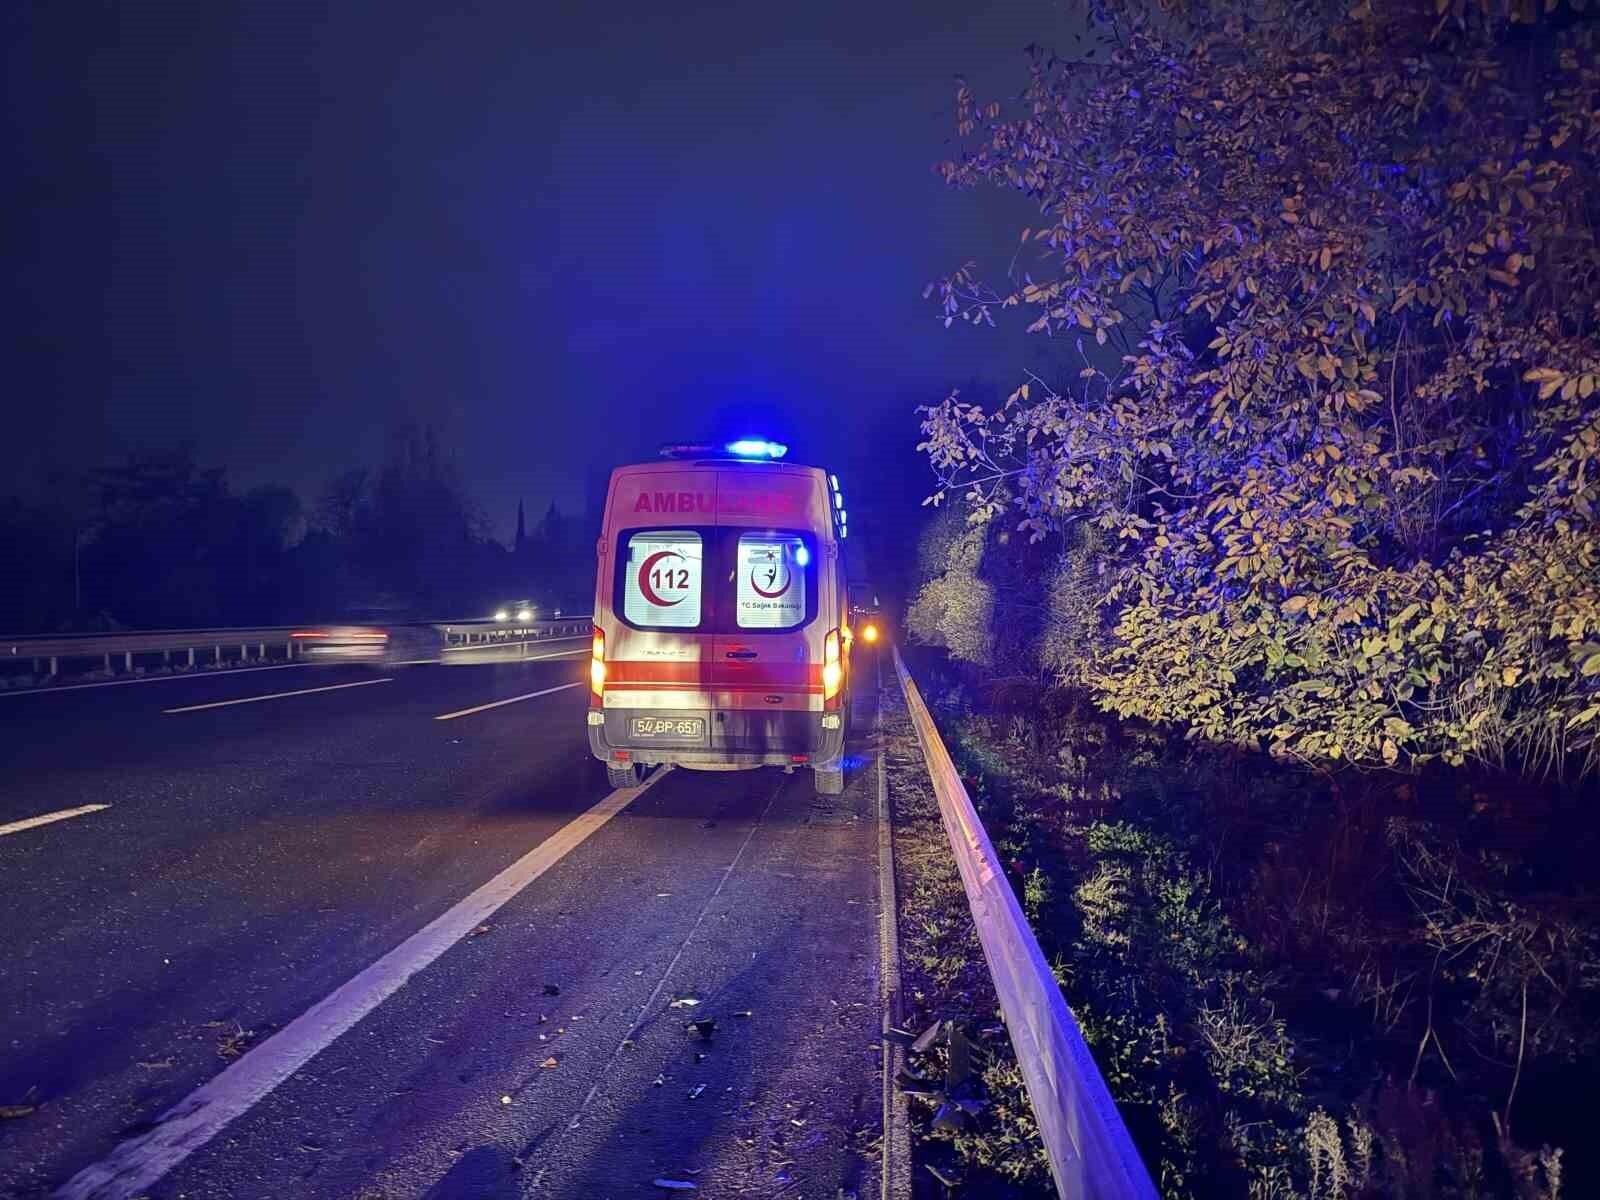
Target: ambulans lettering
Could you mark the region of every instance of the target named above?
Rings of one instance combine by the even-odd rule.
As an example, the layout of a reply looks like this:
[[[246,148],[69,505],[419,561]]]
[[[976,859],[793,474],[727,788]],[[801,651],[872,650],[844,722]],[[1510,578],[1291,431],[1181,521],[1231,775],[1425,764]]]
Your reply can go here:
[[[722,494],[714,505],[712,495],[706,492],[672,491],[640,491],[631,510],[635,513],[648,513],[690,515],[697,514],[710,515],[714,512],[732,515],[753,515],[786,516],[798,512],[797,500],[792,495],[742,492]]]

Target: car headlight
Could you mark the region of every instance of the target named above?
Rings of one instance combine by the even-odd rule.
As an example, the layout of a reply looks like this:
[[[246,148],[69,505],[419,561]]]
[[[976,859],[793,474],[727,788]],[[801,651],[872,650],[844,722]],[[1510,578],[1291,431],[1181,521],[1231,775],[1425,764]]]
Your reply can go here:
[[[509,620],[509,614],[506,610],[502,609],[496,611],[494,615],[494,620],[498,622],[504,622]]]

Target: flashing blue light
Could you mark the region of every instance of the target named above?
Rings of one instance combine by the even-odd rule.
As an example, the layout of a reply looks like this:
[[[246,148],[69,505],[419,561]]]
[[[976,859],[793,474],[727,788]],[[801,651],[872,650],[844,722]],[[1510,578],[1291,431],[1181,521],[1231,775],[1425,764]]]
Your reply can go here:
[[[829,478],[831,482],[832,488],[836,493],[840,491],[840,484],[838,476],[835,474],[830,474]]]
[[[841,524],[840,533],[841,539],[846,538],[848,535],[847,526]]]
[[[808,565],[810,557],[807,547],[803,545],[798,545],[794,552],[794,559],[797,565],[803,567]]]
[[[847,521],[847,512],[841,508],[838,514],[841,525],[842,527]]]
[[[761,439],[740,439],[727,444],[725,448],[728,453],[737,457],[753,459],[778,459],[785,456],[788,448],[783,444]]]

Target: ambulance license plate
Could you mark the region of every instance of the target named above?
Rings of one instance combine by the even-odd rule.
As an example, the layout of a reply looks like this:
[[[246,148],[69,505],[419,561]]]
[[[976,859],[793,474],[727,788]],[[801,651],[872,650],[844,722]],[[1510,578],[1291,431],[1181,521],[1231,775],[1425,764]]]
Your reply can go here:
[[[632,717],[629,722],[630,740],[665,742],[703,742],[705,738],[705,719],[701,717],[684,718],[680,717]]]

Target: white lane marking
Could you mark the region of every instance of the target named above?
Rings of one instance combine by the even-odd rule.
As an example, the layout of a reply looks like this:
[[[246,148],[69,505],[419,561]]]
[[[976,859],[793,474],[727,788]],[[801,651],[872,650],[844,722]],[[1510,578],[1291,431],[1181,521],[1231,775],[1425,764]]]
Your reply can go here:
[[[107,1158],[81,1171],[54,1193],[56,1200],[123,1200],[140,1194],[276,1088],[417,974],[605,825],[667,772],[659,769],[639,786],[615,790],[503,871],[160,1116],[154,1128],[117,1146]]]
[[[304,689],[172,708],[162,710],[167,714],[176,714],[277,699],[342,689],[374,685],[393,681],[392,676],[377,679],[363,680],[314,688]]]
[[[442,649],[442,653],[470,651],[480,651],[520,645],[545,645],[569,641],[589,641],[592,635],[571,635],[557,638],[529,639],[518,641],[480,643],[460,646],[447,646]]]
[[[453,719],[531,699],[583,686],[585,681],[580,680],[569,683],[449,713],[438,715],[434,719],[440,721]]]
[[[722,892],[731,875],[739,865],[755,835],[765,826],[768,816],[789,781],[786,776],[774,790],[711,894],[704,902],[697,917],[646,1001],[638,1010],[626,1036],[612,1052],[585,1097],[571,1113],[564,1127],[544,1150],[546,1162],[532,1178],[529,1191],[536,1191],[543,1178],[553,1151],[569,1133],[579,1126],[583,1114],[613,1073],[613,1066],[620,1055],[638,1037],[647,1016],[661,994],[690,943],[705,921],[710,909]]]
[[[90,804],[0,825],[0,836],[16,833],[39,826],[107,809],[110,805],[102,804]]]
[[[209,670],[198,669],[168,675],[96,682],[92,683],[13,689],[0,692],[0,696],[37,695],[85,689],[169,681],[203,679],[244,673],[305,667],[345,665],[331,662],[293,662],[265,666]]]

